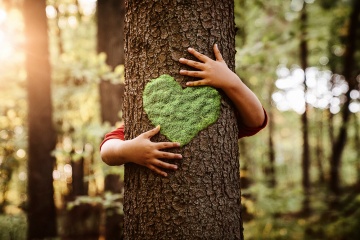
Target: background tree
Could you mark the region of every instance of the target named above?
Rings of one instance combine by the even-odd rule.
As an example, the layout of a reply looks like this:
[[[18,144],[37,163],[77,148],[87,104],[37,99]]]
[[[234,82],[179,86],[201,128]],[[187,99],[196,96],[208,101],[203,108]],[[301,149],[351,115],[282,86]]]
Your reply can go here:
[[[352,71],[354,86],[349,86],[344,77],[344,61],[348,52],[350,17],[356,1],[314,0],[260,0],[254,1],[238,0],[234,2],[236,25],[238,29],[236,36],[235,70],[242,79],[259,97],[270,117],[267,128],[254,137],[241,139],[239,143],[241,158],[242,210],[246,239],[360,239],[358,228],[360,224],[359,185],[359,128],[360,124],[359,53],[359,36],[355,42]],[[56,164],[53,174],[54,180],[54,197],[58,215],[59,238],[97,238],[105,236],[104,208],[117,206],[120,214],[122,210],[121,194],[104,194],[104,177],[115,170],[123,176],[123,168],[105,166],[100,159],[98,148],[104,134],[114,128],[108,124],[102,124],[99,94],[100,79],[108,79],[113,83],[122,78],[123,72],[118,66],[114,71],[107,65],[105,54],[97,54],[97,42],[96,1],[70,0],[47,0],[46,8],[51,62],[53,114],[57,140],[55,152]],[[26,90],[25,47],[23,8],[23,0],[2,0],[0,4],[0,205],[0,239],[26,239],[27,221],[25,212],[28,201],[27,189],[28,137],[28,106]],[[314,160],[310,166],[311,194],[309,198],[312,210],[309,216],[301,214],[304,197],[302,185],[302,160],[303,134],[299,118],[303,112],[304,100],[303,76],[299,57],[300,33],[299,22],[304,1],[308,12],[307,25],[308,60],[306,101],[308,105],[308,117],[310,157]],[[336,141],[344,145],[338,168],[334,167],[338,174],[336,182],[340,194],[331,194],[330,186],[331,170],[331,157]],[[343,124],[342,115],[346,109],[350,111],[346,129],[346,141],[337,141]],[[187,56],[186,48],[191,44],[185,42],[178,56]],[[86,194],[69,203],[70,195],[76,193]],[[147,62],[138,62],[145,65],[142,69],[151,69]],[[203,47],[205,53],[212,54],[212,49]],[[86,206],[86,208],[70,208],[76,204]],[[164,57],[160,54],[150,61],[156,61]],[[145,49],[152,45],[138,44]],[[335,205],[332,200],[334,195],[338,197]],[[178,4],[192,4],[189,0]],[[276,185],[272,187],[272,179],[276,179]],[[268,135],[272,137],[273,145],[268,140]],[[137,10],[148,6],[140,4]],[[197,40],[203,39],[200,31]],[[194,33],[188,30],[182,35]],[[357,23],[357,37],[360,25]],[[75,214],[63,217],[70,212]],[[344,106],[348,100],[348,108]],[[189,190],[181,189],[182,193]]]
[[[310,193],[310,155],[309,132],[308,116],[309,110],[309,104],[305,101],[304,111],[301,116],[302,129],[303,139],[302,166],[302,183],[304,194],[303,206],[303,210],[304,214],[309,214],[310,210],[310,199],[309,201]],[[303,71],[304,81],[303,79],[304,89],[304,94],[306,97],[307,90],[306,73],[308,66],[308,59],[307,26],[308,22],[307,17],[307,3],[304,1],[300,16],[300,44],[299,48],[300,62],[301,67]]]
[[[225,238],[242,239],[242,223],[240,213],[240,196],[237,128],[233,108],[227,99],[223,95],[221,115],[216,123],[200,133],[187,145],[176,151],[182,152],[183,158],[179,164],[179,170],[164,178],[155,174],[146,168],[129,164],[125,165],[125,192],[124,201],[125,223],[125,238],[130,239],[169,239],[182,238],[197,239],[210,238],[221,239]],[[146,83],[163,74],[171,74],[183,87],[188,79],[179,75],[180,66],[178,59],[183,56],[190,57],[186,49],[191,46],[214,59],[212,47],[214,43],[218,43],[224,58],[230,68],[234,70],[234,42],[235,34],[233,1],[200,0],[202,1],[126,1],[127,9],[125,31],[125,50],[126,62],[124,108],[125,132],[127,139],[131,139],[153,127],[144,113],[142,107],[142,93]],[[152,139],[156,141],[168,141],[162,135]]]
[[[106,63],[113,69],[119,65],[124,65],[124,23],[125,9],[124,0],[117,1],[115,0],[99,0],[97,4],[97,52],[106,54]],[[114,84],[109,81],[102,80],[100,84],[100,95],[101,115],[103,122],[108,122],[113,125],[120,120],[119,115],[122,106],[122,102],[124,87],[124,85],[119,83]]]
[[[56,138],[52,120],[52,106],[50,85],[51,81],[51,77],[48,46],[47,23],[47,18],[45,13],[46,1],[26,0],[24,3],[24,18],[26,30],[26,58],[28,105],[28,153],[29,157],[28,164],[28,198],[28,239],[52,237],[57,236],[56,223],[56,214],[54,202],[54,196],[52,172],[54,167],[54,158],[51,154],[55,147],[55,142]]]
[[[339,185],[340,182],[339,177],[339,170],[341,161],[341,157],[346,144],[348,132],[348,123],[350,119],[351,115],[349,107],[351,102],[351,98],[350,94],[352,90],[355,90],[359,88],[356,78],[359,73],[358,67],[355,60],[355,56],[357,49],[359,28],[360,0],[353,0],[352,3],[351,14],[349,14],[348,27],[345,31],[346,31],[345,42],[345,52],[343,58],[343,69],[341,73],[348,84],[348,89],[345,94],[346,96],[344,104],[342,110],[341,114],[342,118],[342,124],[339,130],[339,132],[332,147],[333,151],[331,157],[330,188],[333,193],[338,194],[340,190]]]
[[[106,54],[106,63],[113,69],[119,65],[124,65],[124,29],[125,7],[124,0],[97,0],[97,52]],[[113,83],[107,80],[102,80],[100,83],[100,93],[101,115],[103,122],[108,122],[112,125],[115,125],[120,119],[119,114],[120,110],[121,112],[124,88],[124,83]],[[116,208],[108,208],[106,211],[106,239],[119,239],[122,237],[123,219],[123,215],[121,215],[116,212]],[[105,183],[104,190],[114,193],[121,193],[123,190],[123,185],[119,174],[107,174],[105,177]]]

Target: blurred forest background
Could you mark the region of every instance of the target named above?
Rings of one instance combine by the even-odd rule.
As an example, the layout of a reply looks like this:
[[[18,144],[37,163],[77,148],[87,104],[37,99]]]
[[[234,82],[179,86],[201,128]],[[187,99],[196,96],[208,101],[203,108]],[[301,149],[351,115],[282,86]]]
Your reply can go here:
[[[117,239],[121,238],[123,167],[107,167],[99,157],[99,145],[104,135],[121,122],[121,97],[123,86],[123,26],[124,8],[123,1],[87,0],[48,0],[43,5],[44,18],[30,13],[38,0],[1,0],[0,5],[0,239],[26,239],[26,233],[33,234],[48,228],[46,239]],[[245,83],[258,95],[270,117],[267,128],[255,136],[239,140],[245,239],[360,239],[360,45],[359,0],[235,0],[236,42],[236,71]],[[41,63],[32,57],[32,50],[48,54],[50,65],[37,65],[38,71],[49,72],[49,77],[42,82],[30,77],[31,63]],[[45,198],[49,195],[39,195],[44,184],[31,185],[32,175],[45,173],[50,177],[50,199],[54,207],[54,215]],[[48,152],[49,164],[31,160],[32,148],[42,149],[42,136],[50,136],[48,142],[55,141]],[[35,36],[40,38],[41,32],[31,28],[42,27],[37,20],[47,24],[44,49],[31,49],[26,40]],[[50,208],[47,220],[41,222],[42,216],[26,215],[34,209],[32,204],[42,205]],[[38,196],[36,204],[28,202],[28,195]],[[109,101],[119,108],[110,111],[102,106],[109,106]],[[35,104],[49,101],[50,107],[40,108]],[[40,125],[44,131],[28,136]],[[34,89],[42,88],[41,93],[34,97]],[[52,122],[53,129],[46,129],[48,120]],[[48,118],[33,117],[42,115],[46,110]],[[52,84],[47,93],[46,82]]]

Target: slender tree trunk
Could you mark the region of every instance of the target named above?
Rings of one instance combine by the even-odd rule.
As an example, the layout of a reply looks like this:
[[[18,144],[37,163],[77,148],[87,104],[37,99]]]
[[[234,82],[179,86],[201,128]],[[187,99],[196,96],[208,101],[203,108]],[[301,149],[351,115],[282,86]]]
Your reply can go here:
[[[77,160],[72,160],[71,164],[72,166],[72,196],[74,197],[84,195],[88,194],[87,193],[86,189],[87,191],[86,185],[84,182],[84,158],[81,158]]]
[[[113,68],[120,64],[124,64],[124,29],[125,7],[124,0],[97,0],[97,21],[98,25],[97,46],[98,52],[104,52],[107,56],[106,62]],[[100,86],[101,115],[103,122],[109,122],[113,125],[120,120],[118,113],[122,109],[122,105],[124,88],[124,84],[113,84],[108,81],[101,81]],[[123,216],[122,216],[116,212],[116,208],[106,208],[105,229],[105,239],[121,239],[123,236]],[[109,174],[105,176],[105,191],[109,191],[113,193],[118,193],[122,192],[123,184],[120,180],[119,176],[115,174]]]
[[[270,83],[269,90],[269,107],[268,114],[269,118],[268,125],[268,129],[269,133],[268,133],[269,161],[269,165],[267,173],[268,180],[269,186],[273,188],[276,187],[276,183],[275,162],[275,149],[274,142],[273,138],[275,130],[274,128],[273,113],[273,108],[271,102],[271,93],[272,95],[274,89],[274,85],[271,80],[272,85]]]
[[[123,230],[124,232],[123,222],[124,224],[124,216],[116,212],[118,210],[115,206],[114,208],[110,207],[104,210],[106,215],[105,220],[105,239],[108,240],[118,240],[123,239],[124,235]],[[105,192],[108,191],[114,193],[121,193],[123,190],[123,183],[120,179],[120,175],[116,174],[108,174],[105,178]]]
[[[350,101],[350,92],[356,88],[357,82],[353,73],[355,60],[356,43],[358,38],[357,33],[358,26],[359,22],[360,6],[360,0],[353,0],[352,12],[350,16],[348,27],[348,31],[345,54],[344,55],[344,62],[343,75],[349,86],[348,92],[346,94],[346,100],[342,108],[341,116],[342,118],[342,124],[340,128],[339,133],[334,143],[332,148],[333,150],[331,158],[330,185],[330,190],[337,196],[340,192],[340,184],[339,171],[341,163],[341,159],[343,151],[345,147],[347,139],[347,132],[349,119],[351,114],[349,109]]]
[[[97,49],[99,53],[103,52],[107,55],[106,63],[113,68],[120,64],[124,64],[124,21],[125,11],[124,0],[97,0],[97,22],[98,26],[97,41]],[[101,114],[102,120],[108,122],[113,126],[120,119],[118,114],[122,107],[122,103],[124,88],[124,84],[113,84],[108,81],[101,81],[100,86],[100,94]]]
[[[51,92],[50,88],[51,78],[48,48],[47,18],[45,13],[46,1],[32,0],[24,0],[24,18],[27,44],[26,51],[27,84],[28,92],[28,118],[29,124],[28,153],[29,153],[28,166],[28,239],[37,239],[53,237],[57,235],[56,226],[56,214],[53,196],[54,193],[52,173],[55,161],[51,154],[55,146],[56,137],[54,127],[53,129],[52,115]]]
[[[303,140],[302,168],[302,184],[304,193],[303,208],[303,213],[308,214],[310,210],[310,199],[309,201],[310,193],[310,177],[309,173],[310,169],[310,148],[309,143],[308,110],[308,105],[305,100],[305,110],[301,117],[302,128]],[[306,70],[308,66],[307,60],[308,56],[307,35],[307,13],[306,8],[307,4],[304,2],[303,8],[301,12],[300,25],[301,36],[300,45],[300,57],[301,67],[304,72],[304,93],[306,94],[307,90],[306,77]]]
[[[360,147],[359,149],[360,143],[360,131],[359,120],[355,113],[354,117],[355,119],[354,118],[355,125],[354,123],[355,131],[355,144],[357,160],[356,166],[357,170],[357,181],[360,188]]]
[[[324,170],[322,162],[324,160],[323,141],[323,111],[320,111],[319,114],[318,127],[317,137],[316,152],[316,156],[317,164],[319,175],[318,179],[319,183],[325,183],[325,179]]]
[[[176,172],[169,171],[169,176],[164,178],[143,167],[133,164],[125,164],[125,191],[124,202],[125,224],[125,239],[242,239],[242,226],[240,200],[240,189],[237,129],[234,109],[227,98],[223,96],[220,116],[217,122],[201,132],[187,145],[173,151],[180,152],[184,158],[178,162],[179,168]],[[213,44],[218,43],[224,58],[230,68],[234,71],[235,43],[235,31],[233,9],[234,2],[230,0],[219,1],[215,0],[179,1],[172,0],[164,1],[154,1],[150,0],[138,1],[128,0],[125,31],[125,52],[126,58],[124,115],[126,139],[131,139],[154,127],[150,123],[142,107],[142,95],[145,84],[163,74],[171,74],[184,88],[186,81],[191,79],[178,74],[182,67],[177,60],[181,57],[191,58],[186,49],[190,46],[213,58]],[[169,141],[160,134],[151,140],[155,141]]]

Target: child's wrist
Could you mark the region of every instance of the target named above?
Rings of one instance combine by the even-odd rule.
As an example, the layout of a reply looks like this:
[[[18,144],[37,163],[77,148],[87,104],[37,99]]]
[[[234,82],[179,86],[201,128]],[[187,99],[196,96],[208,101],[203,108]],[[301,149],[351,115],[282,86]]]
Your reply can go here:
[[[126,141],[122,141],[121,144],[118,145],[116,151],[116,157],[117,155],[122,164],[124,164],[128,162],[131,162],[131,156],[129,155],[129,151],[131,154],[131,141],[133,140],[124,140]]]
[[[239,77],[234,73],[232,75],[227,82],[227,83],[222,89],[223,91],[228,92],[234,91],[238,91],[241,86],[243,83]]]

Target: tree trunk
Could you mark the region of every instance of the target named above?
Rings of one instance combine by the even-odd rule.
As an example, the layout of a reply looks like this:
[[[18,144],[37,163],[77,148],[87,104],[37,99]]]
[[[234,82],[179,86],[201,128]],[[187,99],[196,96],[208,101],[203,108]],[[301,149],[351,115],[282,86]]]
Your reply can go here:
[[[302,168],[302,183],[304,194],[303,206],[302,206],[304,214],[308,214],[310,210],[310,203],[309,199],[310,195],[310,177],[309,173],[310,169],[310,150],[309,141],[308,118],[308,105],[305,100],[305,110],[301,117],[302,128],[303,140]],[[306,5],[305,1],[301,12],[300,23],[300,56],[301,67],[304,72],[304,95],[307,91],[306,76],[306,70],[308,66],[307,60],[308,56],[307,35],[307,16]]]
[[[354,116],[355,120],[354,118],[355,137],[355,148],[357,159],[356,165],[357,173],[357,184],[360,188],[360,148],[356,146],[360,146],[360,131],[359,120],[357,116],[355,114]]]
[[[106,62],[113,68],[120,64],[124,64],[124,27],[125,7],[124,0],[97,0],[97,22],[98,26],[97,43],[97,49],[99,53],[102,52],[106,53],[107,57]],[[124,88],[124,84],[114,84],[108,81],[101,81],[100,86],[100,93],[101,115],[103,122],[108,122],[113,125],[120,120],[118,113],[122,109],[122,105]],[[123,216],[116,213],[116,208],[106,208],[105,229],[105,237],[107,240],[116,239],[121,239],[123,236]],[[105,176],[105,191],[109,191],[113,193],[121,193],[123,186],[118,175],[114,174],[109,174]]]
[[[120,64],[124,64],[124,17],[125,13],[124,0],[97,0],[97,22],[98,26],[97,41],[97,49],[99,53],[103,52],[107,55],[106,63],[113,68]],[[108,81],[101,81],[100,86],[100,94],[101,114],[102,120],[108,122],[113,125],[120,120],[118,114],[122,107],[122,103],[124,88],[123,84],[113,84]]]
[[[275,151],[274,140],[275,128],[273,118],[273,108],[271,102],[271,94],[273,93],[274,89],[274,85],[272,81],[268,81],[271,82],[271,83],[269,87],[269,105],[268,110],[269,108],[268,114],[269,118],[268,125],[268,129],[269,133],[268,134],[269,162],[265,172],[267,176],[268,183],[271,188],[275,188],[276,187],[276,183],[275,162]]]
[[[320,112],[318,111],[319,118],[317,123],[318,127],[317,137],[316,152],[316,156],[318,171],[318,180],[321,184],[325,183],[325,177],[323,164],[322,162],[324,158],[323,139],[323,111],[321,110]]]
[[[123,239],[123,232],[124,226],[123,228],[124,216],[122,215],[117,213],[118,208],[114,207],[110,207],[104,210],[106,215],[105,220],[105,239],[108,240],[118,240]],[[123,184],[120,179],[120,176],[117,174],[108,174],[105,178],[105,191],[109,191],[113,193],[121,193],[123,189]]]
[[[217,122],[201,132],[187,145],[174,151],[181,153],[184,158],[178,162],[179,169],[174,172],[170,171],[167,178],[162,177],[143,167],[133,164],[125,164],[125,191],[124,202],[125,224],[125,239],[242,239],[242,230],[238,149],[238,131],[233,107],[227,98],[223,95],[221,107],[221,114]],[[179,70],[184,67],[177,61],[181,57],[193,58],[186,51],[190,46],[213,58],[213,44],[218,43],[224,58],[230,68],[234,70],[235,51],[234,46],[235,31],[233,9],[233,1],[201,0],[196,1],[184,0],[153,1],[149,0],[137,1],[128,0],[126,4],[127,8],[125,31],[125,70],[125,89],[124,106],[125,138],[131,139],[153,128],[142,107],[142,95],[145,84],[163,74],[171,74],[183,87],[190,78],[179,75]],[[160,134],[151,140],[155,141],[169,141]]]
[[[339,133],[332,147],[333,150],[331,158],[330,183],[330,189],[335,195],[335,196],[339,194],[340,190],[339,185],[339,171],[341,163],[341,157],[346,144],[347,138],[347,132],[349,119],[351,114],[349,109],[350,101],[350,92],[355,89],[356,89],[357,83],[356,79],[353,73],[354,69],[356,45],[357,39],[357,31],[359,22],[360,6],[360,0],[353,0],[352,12],[350,16],[348,27],[348,31],[345,54],[344,55],[343,75],[349,86],[348,92],[346,94],[346,100],[343,106],[341,114],[342,118],[342,124],[340,128]]]
[[[84,181],[84,159],[82,156],[80,159],[71,161],[72,169],[72,196],[74,197],[83,195],[87,195],[87,189],[86,185]]]
[[[30,0],[24,1],[24,17],[26,36],[27,41],[26,50],[27,85],[28,91],[28,120],[29,124],[28,153],[28,235],[28,239],[36,239],[53,237],[57,235],[56,226],[56,214],[53,196],[53,180],[52,175],[55,159],[50,155],[55,146],[56,136],[52,120],[51,89],[50,91],[51,78],[48,47],[47,18],[45,13],[46,1]]]

